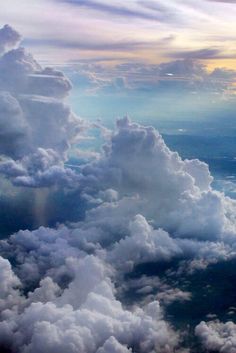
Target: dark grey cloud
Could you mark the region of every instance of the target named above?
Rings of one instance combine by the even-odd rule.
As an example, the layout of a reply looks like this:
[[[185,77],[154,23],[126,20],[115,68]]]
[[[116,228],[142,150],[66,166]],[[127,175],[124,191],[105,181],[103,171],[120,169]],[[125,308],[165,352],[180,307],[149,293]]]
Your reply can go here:
[[[119,119],[114,129],[106,133],[104,145],[96,159],[81,162],[76,173],[68,156],[70,145],[74,145],[74,152],[78,152],[77,139],[79,133],[87,124],[77,119],[63,100],[71,88],[69,81],[61,72],[49,68],[43,69],[25,50],[18,48],[5,53],[0,58],[0,120],[2,135],[16,142],[12,152],[9,146],[1,142],[0,172],[7,177],[8,182],[28,188],[38,188],[38,218],[44,218],[42,194],[50,185],[68,194],[71,204],[61,201],[66,214],[70,213],[69,205],[76,204],[78,215],[73,220],[77,223],[56,225],[53,229],[43,226],[34,230],[21,230],[0,241],[0,348],[21,353],[109,353],[159,352],[163,353],[186,352],[181,340],[186,334],[186,324],[176,330],[168,323],[175,315],[167,317],[163,309],[182,302],[189,308],[197,290],[192,294],[190,285],[184,280],[197,271],[203,271],[212,264],[221,263],[235,257],[236,241],[235,201],[212,188],[213,179],[206,164],[197,159],[182,159],[178,153],[170,150],[160,134],[152,127],[130,122],[128,118]],[[129,63],[120,67],[123,73],[132,71],[133,78],[157,75],[159,81],[174,76],[179,83],[188,82],[194,78],[209,79],[209,75],[202,64],[191,60],[178,60],[173,62],[150,66],[138,64],[134,67]],[[227,353],[234,348],[235,324],[198,323],[196,333],[206,349],[223,349]],[[222,69],[211,73],[215,80],[230,79],[234,73]],[[133,287],[142,300],[138,301],[135,296],[129,298],[130,306],[121,295],[123,287],[126,292]],[[116,82],[120,89],[124,89],[125,82],[121,76]],[[178,318],[187,317],[183,305],[178,312]],[[212,345],[212,335],[218,338],[217,345]],[[153,278],[148,280],[148,270],[153,272]],[[137,271],[146,277],[137,279]],[[78,217],[82,207],[84,217]],[[185,287],[179,287],[182,278]],[[205,298],[202,294],[204,305],[206,311]],[[199,308],[196,304],[194,314]],[[22,141],[25,149],[20,148]]]
[[[1,132],[0,153],[3,157],[1,161],[1,173],[11,179],[13,178],[15,183],[19,185],[37,186],[51,184],[56,179],[61,181],[74,173],[63,165],[70,143],[76,139],[81,127],[81,122],[71,111],[63,100],[71,89],[71,84],[62,72],[49,68],[42,69],[35,59],[21,47],[9,50],[4,50],[0,56],[0,122]],[[20,36],[10,26],[6,25],[0,31],[0,46],[11,47],[18,43]]]
[[[86,352],[111,352],[124,353],[141,351],[147,353],[154,349],[158,352],[181,352],[181,341],[178,335],[164,318],[163,311],[158,300],[166,306],[176,302],[191,303],[191,294],[178,288],[166,285],[160,281],[143,280],[135,283],[139,294],[156,292],[156,294],[146,298],[146,303],[136,302],[134,308],[124,308],[114,289],[115,283],[120,289],[124,283],[123,276],[138,266],[152,262],[152,269],[160,268],[163,263],[171,267],[172,259],[189,259],[189,267],[182,263],[183,272],[207,267],[209,263],[225,259],[234,251],[233,215],[234,209],[233,201],[214,191],[210,185],[212,179],[206,165],[197,160],[182,160],[177,153],[171,152],[155,129],[132,123],[126,119],[122,119],[104,148],[104,152],[99,161],[87,164],[82,170],[81,186],[93,205],[92,209],[88,210],[84,220],[70,227],[63,226],[53,229],[42,227],[34,231],[21,231],[0,243],[0,266],[1,270],[0,323],[0,345],[25,353],[48,351],[65,353],[81,351]],[[170,233],[154,225],[162,218],[164,229],[170,224],[174,225]],[[159,209],[153,213],[153,195],[155,205],[160,202]],[[167,214],[168,206],[172,211]]]
[[[173,10],[171,6],[167,6],[161,1],[155,1],[149,0],[145,1],[141,0],[138,0],[137,3],[138,5],[142,6],[143,9],[147,9],[153,11],[153,13],[160,14],[158,15],[162,16],[163,20],[172,22],[177,20],[179,24],[180,23],[183,22],[183,18],[181,18],[176,10],[177,9]]]

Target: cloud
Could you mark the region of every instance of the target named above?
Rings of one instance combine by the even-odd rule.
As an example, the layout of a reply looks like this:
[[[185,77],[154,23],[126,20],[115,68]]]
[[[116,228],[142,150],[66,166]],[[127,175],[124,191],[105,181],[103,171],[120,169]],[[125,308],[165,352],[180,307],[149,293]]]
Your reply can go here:
[[[118,92],[122,94],[131,96],[140,92],[143,94],[147,92],[158,99],[163,99],[163,95],[168,99],[174,95],[179,97],[188,94],[188,96],[195,95],[201,96],[201,101],[205,100],[207,95],[209,99],[215,99],[217,93],[219,102],[224,97],[226,92],[233,90],[235,79],[235,71],[224,68],[217,68],[209,72],[199,59],[206,59],[210,54],[209,50],[204,51],[173,53],[173,57],[180,57],[181,59],[155,65],[149,65],[141,63],[135,63],[128,62],[114,66],[111,70],[107,69],[103,64],[82,64],[70,75],[73,82],[81,87],[81,93],[87,93],[87,95],[94,93],[98,95],[110,95]],[[116,84],[117,80],[126,83],[119,87]],[[162,101],[166,106],[166,100]],[[233,91],[231,97],[234,98]],[[186,105],[183,102],[182,106]],[[216,74],[217,72],[222,74]]]
[[[117,46],[116,55],[113,54],[112,44],[125,42],[124,38],[129,43],[142,43],[146,50],[145,52],[138,46],[134,46],[130,58],[131,62],[143,61],[147,63],[151,60],[157,63],[166,59],[173,50],[179,52],[188,47],[191,52],[199,48],[199,42],[203,48],[217,48],[222,45],[221,36],[227,37],[229,55],[233,54],[233,47],[232,29],[234,25],[234,15],[232,9],[226,5],[224,9],[226,15],[222,18],[221,7],[217,7],[209,14],[212,2],[202,0],[196,7],[193,1],[182,1],[172,0],[164,4],[161,0],[149,1],[134,0],[130,3],[116,0],[111,3],[106,0],[79,1],[53,0],[48,1],[42,0],[40,2],[34,1],[28,6],[27,0],[22,0],[20,14],[17,10],[17,0],[9,0],[8,3],[1,4],[1,12],[0,16],[1,22],[5,21],[11,23],[23,33],[26,40],[26,46],[35,50],[43,61],[60,64],[70,65],[71,61],[98,59],[104,57],[104,51],[98,51],[99,46],[108,45],[107,55],[122,63],[124,55],[121,44]],[[176,40],[164,48],[159,46],[159,42],[153,44],[153,38],[161,38],[167,34],[175,36]],[[86,38],[91,44],[90,49],[85,50],[86,46],[81,39]],[[44,26],[42,26],[40,14],[43,10],[47,13],[44,19]],[[209,39],[206,33],[215,33],[215,39]],[[59,18],[62,27],[56,26]],[[81,43],[81,49],[76,46],[76,42]],[[179,31],[179,28],[185,28],[187,31]],[[51,18],[50,13],[54,13],[55,17]],[[51,49],[47,44],[52,42]],[[94,32],[94,22],[97,26]],[[199,23],[205,24],[200,28]],[[139,31],[135,31],[138,25]],[[158,51],[158,57],[155,56]]]
[[[42,69],[40,65],[36,62],[32,56],[26,52],[24,48],[20,47],[19,48],[6,52],[0,59],[0,73],[1,77],[0,82],[0,88],[3,90],[8,90],[15,95],[26,94],[36,95],[48,97],[63,98],[67,95],[71,88],[71,84],[62,72],[49,68]],[[14,80],[12,76],[14,73]]]
[[[29,148],[27,141],[28,139],[28,133],[29,133],[26,121],[21,107],[17,99],[12,96],[9,92],[4,91],[0,91],[0,120],[1,132],[0,153],[8,156],[13,157],[21,156],[22,153]]]
[[[136,351],[150,352],[154,349],[158,352],[172,352],[179,344],[178,336],[164,319],[159,303],[152,298],[151,302],[143,304],[139,308],[130,310],[123,308],[121,301],[117,299],[114,285],[118,283],[122,287],[123,276],[140,264],[150,262],[157,263],[169,262],[173,259],[193,259],[209,262],[233,256],[235,245],[233,229],[234,223],[234,203],[212,190],[210,185],[212,180],[206,165],[198,160],[182,161],[178,155],[170,151],[158,133],[152,128],[131,123],[126,119],[118,121],[117,128],[104,148],[105,152],[99,161],[88,163],[82,172],[83,177],[80,181],[80,186],[94,204],[83,220],[71,227],[62,226],[56,229],[40,228],[32,232],[22,231],[1,242],[1,254],[13,262],[15,275],[7,262],[8,277],[14,279],[12,284],[6,285],[6,298],[13,292],[13,301],[4,300],[4,306],[8,311],[3,310],[0,328],[0,341],[3,346],[9,346],[24,353],[45,351],[54,352],[81,351],[88,352],[105,351],[109,348],[119,352]],[[157,286],[157,298],[165,305],[169,305],[174,301],[190,300],[191,295],[177,288]],[[172,215],[178,221],[172,230],[159,229],[156,224],[162,223],[164,229],[173,223]],[[13,287],[18,285],[24,286],[24,296]],[[138,209],[143,215],[136,215]],[[39,164],[47,161],[39,159]],[[113,189],[107,189],[108,183]]]
[[[70,109],[63,101],[71,88],[71,84],[62,72],[49,68],[43,69],[22,47],[5,52],[0,58],[0,113],[1,135],[0,152],[5,160],[1,164],[2,173],[11,177],[18,177],[17,185],[39,186],[46,183],[51,185],[54,180],[64,178],[64,182],[70,176],[74,175],[72,171],[63,166],[69,146],[77,137],[82,125],[80,120],[74,116]],[[7,47],[17,43],[20,37],[10,26],[6,25],[2,30],[0,37],[0,45]],[[44,171],[44,177],[42,173],[41,164],[35,163],[38,158],[51,160],[46,166],[50,166],[50,170]]]
[[[4,27],[0,29],[0,55],[8,49],[15,46],[20,40],[20,36],[18,32],[8,25],[5,25]]]
[[[229,4],[233,3],[232,4],[236,3],[236,1],[234,0],[206,0],[209,1],[223,3],[231,3]]]
[[[186,237],[194,237],[208,239],[216,238],[229,227],[230,222],[226,221],[225,216],[227,212],[224,208],[224,200],[221,195],[211,188],[212,178],[206,164],[196,160],[182,160],[178,154],[170,151],[157,131],[151,127],[145,127],[131,122],[126,118],[118,122],[117,130],[113,134],[111,140],[104,149],[104,157],[81,170],[87,184],[91,180],[102,188],[111,188],[117,190],[121,199],[126,196],[130,196],[128,216],[130,218],[133,208],[133,216],[140,213],[149,219],[153,220],[154,224],[175,235]],[[104,213],[109,212],[105,207]]]
[[[129,53],[130,51],[134,51],[140,49],[144,49],[150,46],[154,41],[146,42],[148,41],[135,41],[137,40],[129,41],[115,41],[113,42],[101,40],[102,41],[98,42],[92,38],[89,40],[83,40],[79,38],[74,38],[76,39],[72,41],[60,39],[42,40],[43,39],[25,40],[25,45],[36,46],[42,45],[42,44],[46,47],[52,47],[72,49],[77,49],[83,51],[101,51],[105,52],[114,51],[120,51]]]
[[[98,349],[97,353],[108,353],[112,352],[117,353],[128,353],[132,351],[126,347],[122,345],[112,336],[104,343],[104,345]]]
[[[164,305],[169,305],[176,301],[178,302],[182,302],[191,300],[191,293],[182,291],[177,288],[169,288],[171,289],[166,289],[165,291],[158,293],[157,297],[160,302],[166,304]]]
[[[202,322],[196,327],[195,332],[200,341],[204,348],[211,351],[215,351],[225,353],[233,353],[236,348],[236,325],[231,321],[226,323],[222,323],[218,321],[212,321],[208,322]]]
[[[16,275],[12,272],[11,266],[8,260],[4,259],[0,256],[0,263],[1,273],[0,277],[1,281],[0,290],[1,290],[0,299],[0,309],[1,311],[8,308],[12,307],[14,305],[19,305],[20,301],[20,294],[18,290],[21,284],[19,280]]]
[[[17,186],[36,187],[47,187],[60,184],[69,186],[70,185],[75,186],[75,183],[78,182],[78,176],[70,168],[66,168],[61,160],[61,156],[54,151],[54,150],[38,148],[36,152],[32,154],[22,158],[20,162],[11,159],[3,160],[0,164],[0,172],[13,182],[13,184]]]
[[[177,244],[169,235],[169,234],[160,229],[158,230],[153,230],[144,217],[140,215],[137,215],[130,225],[130,234],[126,237],[114,245],[114,248],[108,256],[110,262],[126,270],[132,270],[135,265],[148,262],[164,261],[169,261],[171,258],[183,255],[182,250]]]
[[[164,264],[177,275],[203,270],[211,263],[234,258],[236,246],[235,237],[236,232],[235,201],[214,190],[212,186],[213,179],[206,164],[198,160],[183,160],[178,153],[170,150],[159,133],[154,128],[131,122],[128,118],[118,120],[115,128],[104,136],[105,141],[103,149],[96,159],[79,163],[77,173],[68,159],[69,149],[73,145],[76,152],[78,135],[88,124],[77,118],[63,100],[71,88],[69,81],[63,74],[53,69],[44,69],[28,54],[21,47],[4,53],[0,59],[0,121],[4,138],[0,144],[1,157],[0,172],[15,185],[39,189],[40,195],[44,188],[55,186],[60,190],[68,189],[68,196],[78,209],[78,215],[73,224],[59,225],[53,228],[43,227],[33,230],[21,230],[0,241],[0,346],[21,353],[65,353],[69,352],[100,353],[156,352],[161,353],[181,352],[185,351],[181,344],[181,333],[175,331],[163,309],[175,302],[191,301],[191,293],[178,287],[178,283],[165,284],[162,279],[142,277],[137,279],[137,270],[151,262],[159,268]],[[156,70],[160,76],[170,74],[189,80],[189,76],[202,78],[207,74],[203,65],[190,61],[177,61],[153,67],[149,72],[150,76]],[[209,332],[219,336],[219,348],[229,346],[222,338],[222,325],[202,324],[196,327],[196,332],[208,350],[212,339],[204,339]],[[144,301],[132,299],[132,306],[126,303],[122,294],[129,286],[137,288],[136,295],[148,294]],[[216,80],[231,79],[233,73],[225,70],[211,72]],[[148,68],[137,65],[133,71],[143,74]],[[11,73],[15,74],[16,81],[14,86]],[[78,217],[82,207],[84,217]],[[65,203],[63,211],[68,212]],[[9,139],[14,140],[10,146]]]
[[[235,58],[235,53],[233,52],[229,53],[228,54],[226,49],[220,48],[222,49],[216,48],[206,48],[202,49],[195,50],[189,51],[191,50],[185,50],[173,52],[168,55],[170,57],[177,59],[199,60],[209,60],[216,59],[214,60],[221,59],[231,59]]]

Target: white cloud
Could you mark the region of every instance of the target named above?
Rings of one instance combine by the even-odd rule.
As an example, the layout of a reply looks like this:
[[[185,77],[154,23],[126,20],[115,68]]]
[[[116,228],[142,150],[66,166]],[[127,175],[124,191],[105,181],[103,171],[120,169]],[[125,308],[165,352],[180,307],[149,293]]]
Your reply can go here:
[[[128,348],[121,344],[114,338],[116,337],[111,336],[104,344],[102,347],[100,347],[96,353],[127,353],[131,352],[131,349],[126,349]]]
[[[62,72],[49,68],[42,69],[33,57],[21,47],[7,51],[0,56],[0,118],[1,134],[0,153],[4,156],[4,160],[1,164],[1,172],[10,177],[15,177],[14,182],[18,185],[39,186],[53,183],[57,179],[63,180],[66,185],[67,179],[73,179],[74,174],[70,169],[62,166],[71,143],[75,141],[82,128],[82,123],[71,111],[63,101],[71,88],[71,84]],[[0,46],[8,47],[17,43],[20,36],[9,26],[5,26],[0,33]],[[38,163],[40,158],[49,161],[42,169],[42,163]]]
[[[211,321],[207,323],[203,321],[195,328],[195,333],[200,340],[204,348],[208,350],[213,351],[225,353],[234,353],[236,350],[236,325],[231,321],[224,323],[217,321]]]
[[[75,187],[78,182],[78,175],[69,168],[65,168],[61,157],[58,153],[51,149],[46,149],[39,148],[32,154],[28,155],[24,157],[19,161],[15,161],[12,159],[6,159],[0,162],[0,172],[6,177],[11,180],[13,184],[17,186],[36,187],[48,187],[54,185],[62,185],[71,186]]]

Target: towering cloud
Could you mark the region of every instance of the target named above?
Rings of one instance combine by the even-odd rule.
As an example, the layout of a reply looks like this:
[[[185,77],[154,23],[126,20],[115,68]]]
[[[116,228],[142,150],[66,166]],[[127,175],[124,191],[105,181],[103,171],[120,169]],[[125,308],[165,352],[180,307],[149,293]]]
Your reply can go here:
[[[94,256],[85,256],[77,261],[75,268],[75,277],[66,290],[61,294],[57,285],[51,280],[47,278],[40,282],[40,286],[33,293],[29,293],[28,299],[24,298],[18,306],[18,311],[15,310],[15,302],[13,302],[11,310],[2,310],[2,320],[0,324],[0,343],[4,346],[9,346],[22,352],[76,352],[80,351],[87,352],[106,352],[108,348],[115,352],[132,352],[131,347],[136,351],[149,352],[154,349],[158,352],[170,352],[177,343],[177,337],[168,325],[162,318],[162,313],[158,302],[153,302],[143,309],[138,309],[132,312],[123,309],[121,303],[115,299],[113,286],[108,276],[107,267]],[[19,284],[13,281],[14,277],[6,260],[1,260],[10,278],[4,278],[4,297],[9,297],[14,290],[11,286]]]
[[[133,204],[128,215],[140,213],[153,220],[154,224],[162,227],[173,234],[185,237],[196,237],[200,239],[217,239],[223,232],[231,230],[231,222],[233,215],[226,217],[227,210],[233,203],[211,188],[212,179],[207,165],[197,160],[187,160],[183,161],[177,153],[170,151],[157,131],[151,127],[145,127],[132,123],[126,118],[118,122],[117,129],[112,136],[110,143],[105,148],[104,156],[97,162],[85,167],[83,171],[86,180],[96,180],[96,184],[101,188],[112,188],[118,191],[121,198],[125,196],[137,197],[129,202]]]
[[[66,156],[65,154],[71,143],[75,141],[81,128],[81,123],[79,119],[74,116],[69,107],[65,105],[62,99],[66,97],[71,87],[71,85],[67,78],[59,71],[49,68],[42,69],[33,57],[20,47],[8,51],[4,50],[17,44],[20,38],[19,34],[9,26],[7,25],[0,31],[0,48],[5,48],[1,51],[0,64],[0,117],[1,135],[0,152],[7,161],[4,160],[1,164],[1,172],[9,177],[22,177],[15,182],[20,185],[22,179],[22,185],[26,184],[37,186],[44,183],[44,177],[41,176],[41,164],[34,163],[36,156],[40,155],[49,160],[50,154],[50,175],[55,174],[55,180],[61,172],[66,175],[67,171],[63,170],[62,163]],[[40,174],[34,181],[34,174]]]
[[[0,54],[1,54],[6,51],[6,50],[15,46],[20,40],[20,36],[18,32],[8,25],[5,25],[4,27],[0,29]]]

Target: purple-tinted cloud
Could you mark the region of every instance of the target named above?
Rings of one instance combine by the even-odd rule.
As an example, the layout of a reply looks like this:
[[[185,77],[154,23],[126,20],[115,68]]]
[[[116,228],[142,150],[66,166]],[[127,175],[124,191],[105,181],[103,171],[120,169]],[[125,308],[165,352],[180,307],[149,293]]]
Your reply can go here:
[[[225,3],[236,4],[236,0],[208,0],[206,1],[214,2]]]
[[[46,47],[54,47],[72,49],[86,50],[99,51],[131,51],[144,48],[149,47],[155,43],[147,41],[127,41],[105,42],[100,42],[89,40],[78,39],[73,41],[60,39],[28,39],[24,41],[24,45],[31,46],[38,46],[42,45]]]
[[[134,18],[137,18],[145,20],[160,21],[166,20],[165,12],[163,8],[158,11],[153,12],[143,11],[136,9],[132,9],[128,7],[124,6],[115,6],[108,3],[102,3],[98,1],[90,0],[62,0],[62,2],[68,3],[98,11],[110,14],[114,16]]]
[[[171,57],[183,59],[197,59],[206,60],[214,58],[219,58],[226,57],[222,54],[221,50],[213,48],[204,48],[206,49],[202,49],[191,51],[182,51],[174,52],[169,54],[169,57]]]

